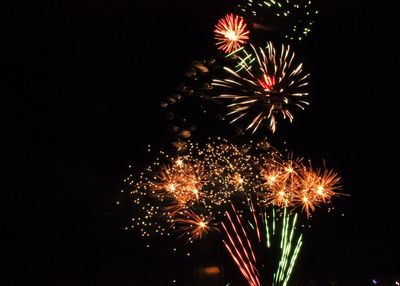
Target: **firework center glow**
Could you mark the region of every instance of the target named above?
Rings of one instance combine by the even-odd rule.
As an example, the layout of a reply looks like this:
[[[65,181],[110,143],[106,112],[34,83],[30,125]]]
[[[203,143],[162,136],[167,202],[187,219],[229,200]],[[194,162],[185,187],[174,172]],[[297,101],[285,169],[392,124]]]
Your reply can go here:
[[[168,189],[170,192],[174,192],[176,189],[176,188],[175,184],[172,184],[172,183],[168,185]]]
[[[289,173],[293,173],[293,171],[294,171],[292,167],[289,167],[284,170]]]
[[[238,37],[235,31],[231,30],[230,30],[226,32],[225,35],[226,38],[232,41],[237,41],[238,39]]]
[[[318,186],[317,189],[317,193],[319,194],[323,194],[324,188],[323,186]]]

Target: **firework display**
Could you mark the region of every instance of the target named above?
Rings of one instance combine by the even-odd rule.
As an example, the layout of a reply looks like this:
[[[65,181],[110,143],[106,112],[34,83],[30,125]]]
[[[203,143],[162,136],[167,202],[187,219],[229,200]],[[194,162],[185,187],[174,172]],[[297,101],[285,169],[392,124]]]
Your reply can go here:
[[[262,195],[266,202],[278,207],[300,207],[305,214],[309,217],[316,207],[330,202],[332,196],[340,195],[336,190],[340,189],[340,178],[336,172],[332,170],[313,169],[310,162],[304,163],[299,160],[290,160],[279,164],[269,165],[262,168],[261,174],[264,181],[264,190],[266,190]]]
[[[236,71],[228,67],[223,68],[226,72],[222,79],[214,79],[212,85],[217,88],[219,94],[216,98],[227,102],[227,107],[229,111],[226,115],[232,117],[231,123],[241,120],[246,123],[246,130],[251,130],[254,134],[266,121],[271,131],[275,132],[278,120],[278,118],[286,119],[292,122],[294,117],[291,108],[296,107],[302,110],[309,104],[304,98],[308,96],[307,87],[309,74],[304,72],[302,63],[295,63],[295,54],[291,50],[290,46],[283,45],[277,50],[270,41],[265,49],[251,46],[252,50],[251,57],[249,57],[247,52],[243,57],[239,56],[238,65],[240,69]],[[255,60],[254,63],[249,64],[249,59]]]
[[[200,221],[198,216],[205,217],[204,223],[218,219],[223,215],[226,205],[231,202],[232,197],[242,197],[247,193],[256,193],[256,189],[259,185],[259,167],[263,161],[269,161],[268,157],[275,156],[275,150],[264,144],[258,144],[258,148],[264,152],[255,153],[255,148],[250,145],[237,146],[221,139],[202,145],[188,142],[179,147],[174,157],[160,151],[160,157],[137,176],[130,176],[126,180],[130,188],[134,203],[137,207],[139,213],[132,221],[132,226],[139,229],[143,236],[149,236],[153,234],[168,235],[172,232],[181,230],[186,221],[190,225],[190,221]],[[199,235],[193,234],[188,236],[191,240]],[[180,227],[175,227],[178,222]]]
[[[144,238],[169,237],[176,241],[199,245],[210,237],[225,247],[229,257],[249,286],[287,286],[303,243],[301,221],[310,221],[318,208],[331,204],[333,198],[341,195],[341,179],[336,171],[323,167],[315,168],[308,159],[296,158],[291,154],[283,154],[266,142],[265,134],[275,133],[279,123],[286,121],[292,122],[296,111],[303,110],[309,105],[308,87],[310,74],[303,70],[303,63],[299,61],[291,46],[287,44],[273,44],[276,35],[280,35],[279,43],[284,43],[288,40],[301,40],[308,35],[318,12],[313,6],[311,1],[291,0],[240,0],[238,6],[240,13],[230,13],[218,20],[213,30],[217,54],[207,60],[193,61],[189,69],[185,72],[183,81],[173,95],[167,97],[161,104],[173,135],[172,150],[158,152],[156,158],[144,168],[130,174],[125,180],[129,203],[133,205],[131,222],[125,229],[136,229]],[[258,31],[270,32],[268,38],[261,41],[265,47],[259,47],[248,41]],[[208,138],[198,141],[191,136],[201,125]],[[245,134],[252,139],[239,144],[224,138],[235,139]]]
[[[249,38],[249,30],[247,29],[247,25],[242,17],[232,14],[228,14],[223,18],[219,20],[215,27],[214,33],[215,33],[216,44],[218,48],[226,53],[230,53],[236,50],[246,43]]]
[[[252,19],[254,28],[263,30],[282,37],[286,40],[296,40],[300,41],[309,35],[314,24],[318,11],[314,6],[311,0],[241,0],[238,6],[240,12],[244,14],[246,19]]]
[[[153,234],[170,235],[175,232],[187,233],[189,241],[200,238],[206,233],[215,229],[218,223],[223,219],[226,208],[232,201],[239,201],[245,204],[249,196],[255,197],[256,201],[264,206],[274,206],[278,208],[300,208],[309,218],[316,206],[330,203],[332,197],[339,194],[335,192],[339,187],[339,177],[333,170],[313,170],[310,163],[305,164],[299,159],[286,158],[267,143],[235,145],[223,139],[207,142],[203,145],[189,142],[178,148],[176,154],[172,155],[160,152],[160,157],[137,176],[131,176],[126,179],[134,203],[137,207],[138,213],[132,220],[132,227],[139,229],[143,236],[147,237]]]

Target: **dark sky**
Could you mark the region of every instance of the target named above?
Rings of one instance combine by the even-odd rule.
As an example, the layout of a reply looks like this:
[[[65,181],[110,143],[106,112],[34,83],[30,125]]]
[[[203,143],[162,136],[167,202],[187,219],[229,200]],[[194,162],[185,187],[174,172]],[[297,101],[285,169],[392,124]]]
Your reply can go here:
[[[216,20],[229,11],[229,1],[215,0],[200,1],[194,0],[153,1],[99,0],[82,5],[68,1],[38,2],[10,9],[11,19],[3,36],[7,52],[2,54],[1,93],[3,100],[8,148],[2,150],[13,159],[7,167],[13,176],[12,186],[2,190],[13,199],[2,203],[6,205],[5,253],[11,267],[9,285],[116,285],[154,285],[155,278],[176,270],[174,259],[144,249],[144,244],[131,232],[122,232],[122,227],[129,217],[115,205],[129,163],[143,164],[147,143],[159,148],[168,144],[159,104],[162,98],[172,94],[192,60],[208,56],[215,51],[211,32]],[[364,1],[315,1],[321,9],[315,30],[301,47],[304,63],[312,74],[312,96],[310,108],[297,116],[293,124],[277,132],[276,137],[286,142],[295,153],[317,161],[323,158],[343,176],[344,192],[352,195],[335,201],[339,214],[317,221],[297,274],[305,280],[317,277],[369,279],[374,276],[392,276],[400,274],[398,265],[400,233],[398,204],[400,196],[398,121],[399,92],[398,85],[399,44],[395,43],[398,25],[394,7],[387,6],[390,0],[368,4]]]

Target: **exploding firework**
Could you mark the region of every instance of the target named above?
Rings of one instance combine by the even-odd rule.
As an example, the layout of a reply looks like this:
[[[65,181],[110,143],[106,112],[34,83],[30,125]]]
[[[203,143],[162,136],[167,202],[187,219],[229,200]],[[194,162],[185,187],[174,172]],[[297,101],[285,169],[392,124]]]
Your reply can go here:
[[[252,197],[257,204],[267,207],[272,206],[278,209],[301,209],[309,218],[317,207],[330,203],[333,196],[340,195],[336,191],[339,187],[340,178],[334,171],[323,169],[313,169],[310,163],[304,163],[299,159],[286,158],[267,143],[237,145],[221,139],[201,145],[190,141],[179,147],[172,155],[161,151],[158,158],[141,173],[126,179],[130,190],[130,200],[136,207],[131,227],[140,230],[142,236],[147,237],[156,234],[169,236],[174,233],[182,233],[190,240],[200,239],[208,233],[217,230],[212,226],[222,221],[227,208],[232,202],[247,204],[247,198]]]
[[[227,221],[222,223],[223,230],[227,238],[223,242],[229,254],[250,286],[259,286],[263,285],[284,286],[288,283],[302,244],[302,236],[297,225],[298,214],[288,212],[286,207],[279,213],[273,208],[266,208],[258,205],[255,207],[250,199],[249,201],[249,212],[239,212],[232,204],[232,209],[226,212]]]
[[[218,89],[218,94],[215,98],[226,101],[227,107],[229,111],[227,115],[234,118],[229,122],[233,123],[239,120],[246,122],[246,130],[251,130],[254,134],[264,122],[268,122],[268,126],[272,132],[275,132],[279,117],[293,121],[294,116],[292,112],[292,107],[296,107],[302,110],[309,104],[304,98],[308,96],[307,88],[309,74],[304,73],[302,63],[295,64],[295,54],[291,50],[290,46],[282,45],[280,49],[276,49],[270,41],[265,49],[260,48],[258,49],[251,45],[252,51],[250,58],[247,54],[242,57],[239,56],[238,66],[241,67],[236,71],[228,67],[224,67],[226,74],[225,78],[221,79],[214,79],[212,84]],[[256,61],[253,63],[249,63],[249,58]]]
[[[214,31],[217,42],[216,44],[218,48],[226,53],[230,53],[236,50],[246,43],[249,38],[249,31],[245,22],[243,18],[239,16],[231,14],[228,14],[223,18],[219,20],[215,27]]]
[[[332,197],[342,195],[342,194],[335,191],[341,188],[340,183],[340,178],[337,173],[332,170],[327,170],[313,169],[310,163],[306,164],[299,159],[280,162],[276,164],[271,164],[261,167],[261,175],[264,182],[263,184],[264,192],[260,195],[264,197],[266,203],[282,208],[291,207],[295,208],[300,207],[306,214],[309,218],[311,213],[315,211],[315,207],[330,203]]]
[[[208,233],[210,232],[219,231],[215,224],[212,223],[212,217],[204,217],[201,215],[196,214],[193,210],[186,210],[179,218],[175,219],[175,223],[179,225],[178,230],[179,231],[183,232],[182,236],[187,235],[189,241],[193,240],[200,239]]]
[[[254,23],[254,28],[263,30],[267,32],[278,32],[277,34],[281,35],[288,40],[301,40],[308,36],[315,21],[316,16],[318,13],[311,0],[242,0],[238,6],[241,12],[247,16],[246,19],[252,19]]]
[[[236,145],[221,139],[202,145],[196,144],[190,141],[179,147],[175,155],[171,155],[161,152],[159,158],[136,177],[132,176],[127,179],[134,204],[138,212],[132,220],[132,226],[140,230],[143,236],[147,237],[153,234],[168,235],[179,230],[176,222],[179,222],[181,231],[184,222],[197,221],[200,217],[209,221],[213,218],[217,222],[222,217],[226,207],[233,198],[244,198],[249,193],[256,194],[260,184],[259,168],[268,157],[275,156],[275,150],[266,143],[260,143],[256,145]],[[187,232],[192,239],[201,238],[201,233],[196,230]],[[214,228],[204,229],[212,232]],[[192,223],[195,228],[196,224]]]

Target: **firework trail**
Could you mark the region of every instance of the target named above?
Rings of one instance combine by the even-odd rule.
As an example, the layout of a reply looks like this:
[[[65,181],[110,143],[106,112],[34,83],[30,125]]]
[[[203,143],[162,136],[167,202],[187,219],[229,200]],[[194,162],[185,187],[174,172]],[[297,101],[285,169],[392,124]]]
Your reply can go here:
[[[243,211],[241,216],[232,204],[232,210],[226,212],[227,223],[222,223],[224,233],[226,234],[227,240],[222,240],[229,254],[250,286],[272,285],[273,286],[286,286],[290,277],[302,245],[302,234],[297,231],[297,213],[289,213],[285,207],[278,215],[274,208],[269,208],[261,207],[255,208],[251,200],[249,200],[250,217],[246,225]],[[267,249],[266,257],[260,257],[261,251],[256,251],[262,248]],[[268,209],[272,210],[271,215],[266,214]],[[262,263],[256,261],[262,259]]]
[[[222,225],[224,230],[228,238],[228,241],[222,240],[225,246],[231,256],[250,286],[261,286],[259,277],[259,273],[256,267],[256,260],[252,245],[249,240],[249,238],[245,229],[238,214],[232,204],[233,211],[233,215],[226,211],[226,216],[228,217],[230,229],[223,222]],[[244,239],[241,239],[243,235]]]

